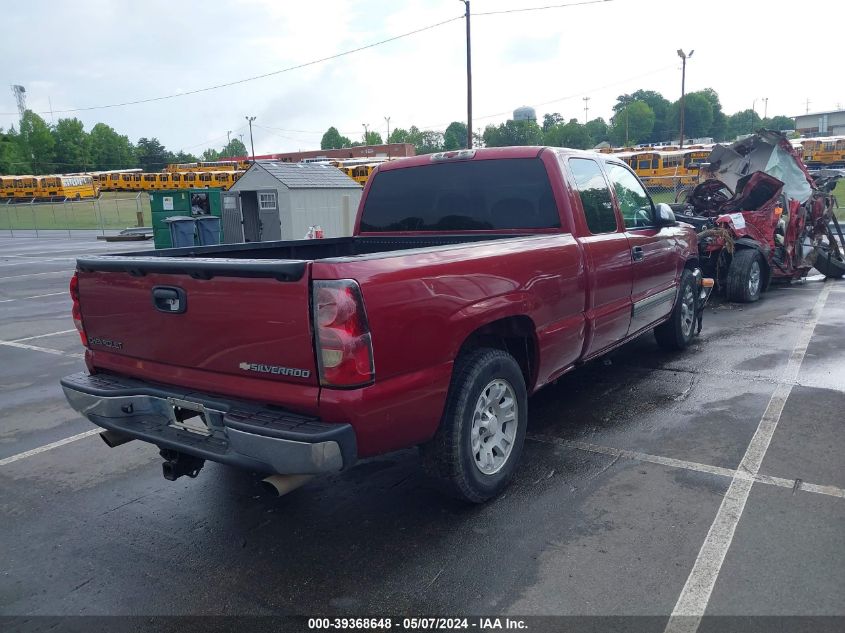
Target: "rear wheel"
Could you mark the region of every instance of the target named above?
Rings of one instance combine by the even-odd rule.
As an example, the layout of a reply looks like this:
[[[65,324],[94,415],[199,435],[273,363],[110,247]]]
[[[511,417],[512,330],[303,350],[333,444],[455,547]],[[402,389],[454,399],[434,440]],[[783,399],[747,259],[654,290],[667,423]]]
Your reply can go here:
[[[695,278],[691,271],[685,269],[682,275],[677,300],[669,320],[654,329],[655,339],[660,347],[667,350],[681,350],[687,347],[694,337],[696,320],[696,310],[697,304]]]
[[[727,298],[731,301],[745,303],[757,301],[766,283],[765,276],[767,272],[763,263],[762,257],[756,249],[744,248],[734,252],[727,276],[726,290]]]
[[[422,447],[423,464],[428,474],[434,478],[446,492],[462,500],[479,504],[497,495],[509,484],[519,462],[525,437],[527,418],[527,393],[521,369],[512,356],[501,350],[481,347],[466,354],[456,362],[445,411],[435,438]]]
[[[829,278],[841,278],[845,273],[845,262],[833,252],[826,248],[819,248],[814,266],[819,272]]]

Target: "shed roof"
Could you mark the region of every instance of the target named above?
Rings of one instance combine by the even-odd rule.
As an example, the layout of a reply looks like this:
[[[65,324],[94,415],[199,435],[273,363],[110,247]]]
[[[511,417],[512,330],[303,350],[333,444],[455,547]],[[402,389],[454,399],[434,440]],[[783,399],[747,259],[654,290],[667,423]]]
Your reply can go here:
[[[328,188],[359,188],[361,186],[337,168],[329,165],[309,163],[289,163],[273,161],[258,161],[252,168],[262,168],[287,187],[293,189]]]

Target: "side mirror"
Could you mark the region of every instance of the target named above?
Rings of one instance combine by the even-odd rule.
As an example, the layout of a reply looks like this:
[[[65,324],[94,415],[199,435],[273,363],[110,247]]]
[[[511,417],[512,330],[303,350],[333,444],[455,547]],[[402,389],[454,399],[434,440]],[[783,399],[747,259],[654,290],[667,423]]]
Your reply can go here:
[[[674,213],[670,206],[666,203],[659,203],[656,205],[657,221],[658,226],[673,226],[677,224],[677,221]]]

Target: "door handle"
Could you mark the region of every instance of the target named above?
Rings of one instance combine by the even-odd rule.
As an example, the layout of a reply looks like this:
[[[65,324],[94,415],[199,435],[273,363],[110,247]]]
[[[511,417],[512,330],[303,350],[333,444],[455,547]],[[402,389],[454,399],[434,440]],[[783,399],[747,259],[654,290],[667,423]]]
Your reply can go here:
[[[153,306],[159,311],[172,314],[180,314],[185,312],[187,307],[187,296],[183,289],[174,287],[156,286],[152,291]]]
[[[642,246],[636,246],[632,248],[632,261],[642,261],[644,257],[644,252]]]

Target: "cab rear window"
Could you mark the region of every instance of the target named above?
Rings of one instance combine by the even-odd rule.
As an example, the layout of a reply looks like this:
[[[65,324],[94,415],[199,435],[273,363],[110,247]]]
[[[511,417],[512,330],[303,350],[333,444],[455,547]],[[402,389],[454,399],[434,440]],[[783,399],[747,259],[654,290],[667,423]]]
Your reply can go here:
[[[377,172],[371,184],[363,209],[360,230],[364,232],[408,231],[455,231],[559,228],[560,220],[546,169],[539,158],[448,162]]]

